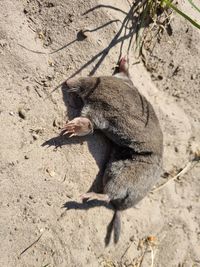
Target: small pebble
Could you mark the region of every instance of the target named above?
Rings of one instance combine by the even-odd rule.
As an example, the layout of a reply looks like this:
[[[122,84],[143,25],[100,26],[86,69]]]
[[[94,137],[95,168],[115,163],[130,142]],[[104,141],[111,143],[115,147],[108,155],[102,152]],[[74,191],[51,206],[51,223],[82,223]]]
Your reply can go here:
[[[68,193],[67,192],[66,197],[72,199],[73,198],[73,194],[72,193]]]
[[[158,80],[163,80],[163,76],[162,75],[158,75],[157,79],[158,77]]]
[[[30,86],[26,86],[27,93],[28,92],[30,92]]]
[[[7,45],[7,41],[5,39],[1,39],[0,41],[0,45],[2,48],[6,46]]]
[[[163,178],[168,178],[170,176],[169,172],[167,172],[165,171],[162,175]]]
[[[178,152],[178,148],[176,147],[174,148],[175,152]]]
[[[53,124],[54,127],[58,127],[58,124],[57,119],[54,119]]]
[[[55,176],[55,172],[52,170],[48,168],[47,167],[46,171],[51,177]]]
[[[38,139],[38,135],[34,133],[33,132],[32,136],[34,140],[37,140]]]
[[[78,221],[79,225],[80,228],[82,225],[82,220],[79,219]]]
[[[19,117],[25,120],[26,118],[26,111],[23,109],[19,108],[18,111]]]
[[[51,206],[52,205],[51,202],[48,201],[46,202],[48,206]]]
[[[55,63],[51,60],[48,61],[49,66],[53,66],[51,67],[55,66]]]

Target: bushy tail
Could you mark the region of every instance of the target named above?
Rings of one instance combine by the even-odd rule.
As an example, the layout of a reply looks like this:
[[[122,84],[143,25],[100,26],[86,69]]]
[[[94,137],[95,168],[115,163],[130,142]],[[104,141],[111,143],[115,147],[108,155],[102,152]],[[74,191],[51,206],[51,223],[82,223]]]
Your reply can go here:
[[[114,231],[114,243],[116,244],[119,240],[119,239],[121,228],[120,212],[119,210],[115,210],[115,212],[111,221],[107,227],[107,233],[105,239],[105,245],[107,246],[110,242],[112,231]]]

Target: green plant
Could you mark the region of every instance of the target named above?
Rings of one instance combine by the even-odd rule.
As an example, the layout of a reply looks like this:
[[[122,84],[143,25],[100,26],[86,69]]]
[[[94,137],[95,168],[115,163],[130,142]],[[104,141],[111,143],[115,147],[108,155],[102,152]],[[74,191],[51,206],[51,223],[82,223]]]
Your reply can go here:
[[[160,34],[165,30],[169,31],[168,32],[172,31],[170,23],[172,13],[175,12],[180,15],[194,26],[200,30],[200,24],[197,22],[187,14],[180,10],[174,2],[174,0],[137,0],[133,5],[135,6],[134,10],[137,10],[137,23],[138,27],[136,31],[136,43],[135,47],[139,52],[141,56],[143,53],[143,47],[148,48],[152,45],[152,41],[156,39],[156,38],[160,39]],[[187,0],[190,5],[200,14],[200,9],[194,4],[192,0]]]
[[[183,12],[179,9],[173,4],[173,1],[169,0],[162,0],[161,3],[161,4],[165,3],[167,7],[171,8],[177,13],[187,20],[194,26],[199,29],[200,29],[200,24],[199,24],[189,16],[185,13]],[[200,14],[200,9],[191,1],[193,0],[188,0],[188,1]]]

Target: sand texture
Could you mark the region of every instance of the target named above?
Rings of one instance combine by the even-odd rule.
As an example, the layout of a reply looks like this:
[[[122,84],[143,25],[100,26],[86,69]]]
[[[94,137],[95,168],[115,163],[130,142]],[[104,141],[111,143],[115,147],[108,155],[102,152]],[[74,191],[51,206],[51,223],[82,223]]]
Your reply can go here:
[[[165,187],[150,194],[135,207],[121,213],[122,229],[119,243],[115,246],[112,241],[107,248],[104,244],[107,226],[112,219],[113,211],[103,206],[81,204],[80,195],[88,191],[101,175],[109,153],[109,144],[103,135],[98,132],[91,136],[70,139],[58,136],[65,121],[78,112],[78,108],[68,101],[64,91],[60,88],[48,97],[51,90],[71,76],[104,75],[111,75],[121,54],[126,54],[131,35],[126,32],[123,22],[130,8],[128,0],[87,0],[0,0],[0,141],[0,266],[7,267],[118,267],[122,266],[129,267],[139,266],[146,267],[200,267],[200,167],[198,163],[178,180],[170,181]],[[189,163],[192,152],[200,148],[200,32],[175,14],[171,20],[172,33],[164,32],[160,42],[156,42],[153,52],[145,51],[145,65],[135,57],[133,49],[129,51],[131,77],[134,83],[153,105],[160,121],[164,136],[164,157],[163,176],[160,181],[160,185]],[[183,2],[183,8],[187,11],[187,4]],[[88,28],[86,35],[81,33]],[[148,236],[150,241],[145,241]]]

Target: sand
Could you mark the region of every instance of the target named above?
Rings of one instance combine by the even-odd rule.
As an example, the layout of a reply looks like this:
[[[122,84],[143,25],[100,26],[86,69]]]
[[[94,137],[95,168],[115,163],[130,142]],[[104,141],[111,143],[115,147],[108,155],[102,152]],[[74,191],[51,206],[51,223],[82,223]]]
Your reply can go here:
[[[120,240],[117,246],[112,243],[106,248],[104,242],[107,226],[112,218],[113,211],[102,206],[89,205],[81,205],[80,195],[88,190],[96,178],[100,177],[103,167],[107,160],[109,148],[107,140],[99,133],[87,137],[70,139],[57,137],[63,124],[73,114],[79,113],[77,107],[69,107],[64,93],[60,88],[48,97],[52,89],[71,76],[100,75],[111,75],[120,54],[126,54],[130,35],[126,37],[124,31],[119,32],[126,12],[130,9],[128,1],[108,1],[20,0],[0,0],[0,82],[1,86],[0,111],[0,165],[0,266],[9,267],[42,267],[123,266],[136,266],[183,267],[200,266],[200,221],[199,217],[200,193],[200,167],[198,163],[178,180],[170,181],[165,187],[150,194],[135,207],[121,213],[122,229]],[[172,36],[165,31],[160,41],[156,42],[153,52],[145,51],[146,65],[136,58],[133,49],[129,52],[131,77],[137,87],[149,100],[153,105],[159,118],[164,136],[164,157],[163,176],[160,181],[161,185],[174,175],[188,163],[193,152],[200,148],[200,32],[175,14],[171,20]],[[196,15],[193,9],[188,9],[188,5],[184,1],[182,9]],[[87,37],[80,32],[88,28]]]

